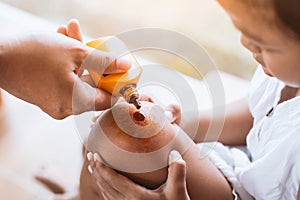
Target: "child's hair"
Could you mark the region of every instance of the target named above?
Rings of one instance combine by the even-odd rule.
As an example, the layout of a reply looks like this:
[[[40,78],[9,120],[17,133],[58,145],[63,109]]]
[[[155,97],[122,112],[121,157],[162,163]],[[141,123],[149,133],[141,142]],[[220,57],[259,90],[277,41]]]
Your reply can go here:
[[[288,29],[289,32],[294,36],[298,37],[299,40],[300,38],[300,14],[299,10],[300,6],[300,0],[242,0],[242,2],[251,8],[257,9],[261,9],[264,13],[267,13],[271,8],[272,12],[274,12],[276,18],[275,20],[278,22],[274,22],[274,18],[272,19],[271,23],[274,25],[278,26],[279,28]],[[236,0],[239,1],[241,0]],[[266,17],[268,16],[263,16]]]
[[[278,17],[285,26],[286,26],[298,36],[299,39],[300,37],[300,14],[299,10],[300,6],[300,0],[272,0],[274,5],[275,11]]]

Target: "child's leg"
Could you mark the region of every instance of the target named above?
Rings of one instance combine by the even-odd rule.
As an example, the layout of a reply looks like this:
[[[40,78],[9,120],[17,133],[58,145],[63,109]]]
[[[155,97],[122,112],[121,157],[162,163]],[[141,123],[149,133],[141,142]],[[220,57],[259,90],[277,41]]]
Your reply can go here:
[[[83,165],[80,177],[80,181],[79,194],[81,200],[99,200],[104,199],[101,192],[97,191],[97,183],[96,181],[91,175],[88,171],[88,167],[89,163],[87,160],[86,156],[85,156]]]

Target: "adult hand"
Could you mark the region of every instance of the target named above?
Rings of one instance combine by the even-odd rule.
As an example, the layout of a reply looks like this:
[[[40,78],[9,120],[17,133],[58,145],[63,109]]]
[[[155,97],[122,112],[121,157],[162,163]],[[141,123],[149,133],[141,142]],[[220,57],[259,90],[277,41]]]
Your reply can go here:
[[[78,72],[83,69],[92,70],[102,73],[118,73],[127,71],[130,67],[130,63],[125,60],[117,60],[108,53],[102,52],[86,46],[79,41],[81,39],[78,23],[74,21],[69,23],[66,29],[60,28],[58,33],[42,33],[26,35],[5,40],[0,39],[0,87],[17,97],[38,106],[45,112],[56,119],[61,119],[73,114],[79,114],[86,111],[104,109],[111,106],[111,95],[101,90],[95,88],[80,79]],[[66,34],[59,34],[66,30]]]
[[[186,184],[186,164],[177,151],[172,151],[169,156],[169,161],[168,178],[165,184],[154,190],[150,190],[142,186],[136,184],[124,176],[118,173],[112,169],[104,165],[103,162],[98,154],[91,155],[89,152],[88,158],[90,162],[89,169],[90,173],[95,177],[97,184],[98,192],[102,194],[103,198],[108,200],[113,199],[120,199],[141,200],[139,199],[148,200],[189,200]]]

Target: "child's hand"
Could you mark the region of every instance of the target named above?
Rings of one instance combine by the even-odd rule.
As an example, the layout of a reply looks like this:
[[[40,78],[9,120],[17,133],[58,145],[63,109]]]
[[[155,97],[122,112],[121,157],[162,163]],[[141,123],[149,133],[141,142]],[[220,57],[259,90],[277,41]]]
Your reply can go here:
[[[163,102],[156,98],[145,94],[142,94],[140,98],[141,101],[149,101],[147,102],[155,103],[164,107],[165,111],[165,114],[167,118],[172,124],[174,123],[178,125],[180,124],[181,120],[181,110],[179,106],[180,105],[174,104],[170,104],[166,106],[165,106]]]

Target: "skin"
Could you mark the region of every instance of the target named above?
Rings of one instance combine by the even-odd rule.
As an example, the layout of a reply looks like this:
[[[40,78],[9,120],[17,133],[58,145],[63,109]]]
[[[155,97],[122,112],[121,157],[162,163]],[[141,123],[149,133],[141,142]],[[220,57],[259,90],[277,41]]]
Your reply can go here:
[[[104,109],[111,106],[111,95],[101,90],[95,88],[85,82],[85,78],[80,76],[83,69],[93,70],[102,73],[114,73],[125,72],[130,67],[130,63],[125,60],[116,60],[109,54],[87,47],[80,42],[81,36],[79,26],[77,21],[73,20],[68,25],[68,27],[60,27],[57,33],[46,34],[42,33],[24,35],[19,37],[0,39],[0,87],[16,97],[36,105],[49,115],[56,119],[61,119],[73,114],[78,114],[87,111]]]
[[[100,156],[96,153],[92,156],[87,156],[84,160],[81,177],[85,180],[92,178],[93,180],[81,185],[81,190],[86,191],[85,194],[87,199],[92,199],[96,193],[90,192],[91,188],[100,194],[104,191],[106,191],[105,198],[112,199],[122,199],[118,197],[122,194],[122,198],[126,196],[133,197],[129,199],[141,199],[145,195],[145,191],[148,195],[147,199],[161,199],[184,200],[188,200],[190,199],[187,192],[186,179],[186,162],[181,157],[179,153],[175,155],[171,153],[169,157],[168,177],[166,182],[157,189],[149,191],[145,187],[135,184],[134,190],[135,194],[128,191],[127,184],[133,184],[131,180],[102,164]],[[75,39],[81,41],[82,38],[78,22],[71,20],[67,26],[61,26],[58,28],[58,32],[64,35]],[[38,179],[52,191],[56,193],[56,185],[61,186],[63,185],[52,179],[54,177],[41,175]],[[55,195],[55,199],[64,200],[80,200],[80,196],[77,192],[73,193],[68,192],[68,193],[60,195]],[[126,62],[118,61],[121,64],[117,65],[117,70],[111,70],[111,72],[121,71],[126,69]],[[172,108],[173,116],[179,116],[178,110]],[[180,117],[169,119],[178,124],[180,120]],[[110,178],[116,178],[117,182],[113,182],[113,185],[107,184],[107,181],[114,180]],[[91,165],[90,170],[95,169],[92,177],[87,167]],[[115,187],[119,187],[124,189],[121,192],[113,189]],[[150,101],[147,97],[141,97],[145,100]],[[99,173],[102,167],[104,169],[103,173]],[[106,70],[113,69],[113,66]]]
[[[241,32],[241,42],[252,53],[254,58],[261,66],[266,74],[276,78],[284,82],[287,86],[283,89],[280,102],[287,100],[299,95],[300,79],[300,68],[298,67],[300,51],[300,41],[295,37],[291,37],[290,31],[283,29],[284,25],[277,26],[272,22],[277,20],[273,11],[263,6],[258,9],[249,8],[249,4],[243,3],[233,0],[219,0],[220,4],[228,13],[234,24]],[[186,162],[182,161],[170,164],[168,178],[165,184],[156,190],[149,190],[141,186],[134,183],[130,180],[112,169],[105,166],[98,155],[94,153],[93,159],[89,159],[90,171],[93,171],[92,176],[96,182],[95,190],[106,191],[105,196],[109,199],[178,199],[190,199],[187,195],[186,180]],[[221,118],[225,117],[224,127],[219,135],[208,134],[208,140],[218,140],[228,145],[234,145],[245,144],[247,134],[252,126],[253,119],[249,111],[246,101],[242,100],[236,104],[227,106],[225,116],[218,116],[212,120],[208,113],[202,113],[200,118],[194,115],[190,123],[199,123],[201,128],[195,138],[195,142],[202,142],[210,124],[218,124]],[[180,124],[186,132],[189,133],[189,124]],[[298,200],[300,195],[298,189]]]
[[[179,109],[175,107],[168,107],[174,118],[166,121],[162,129],[154,136],[146,138],[140,138],[133,136],[129,136],[130,133],[123,132],[122,130],[131,130],[140,122],[132,120],[124,120],[128,114],[133,115],[137,110],[134,106],[127,103],[117,103],[111,110],[107,110],[99,118],[91,131],[87,144],[88,149],[95,152],[99,152],[101,157],[97,154],[93,155],[89,153],[82,169],[80,192],[82,199],[184,199],[188,199],[187,192],[191,199],[198,199],[198,197],[211,200],[216,199],[232,199],[231,188],[227,181],[214,165],[206,158],[198,158],[201,153],[195,144],[189,140],[189,145],[186,150],[185,140],[182,134],[187,135],[183,132],[178,134],[182,136],[177,136],[179,128],[175,122],[180,114]],[[169,176],[166,182],[167,167],[162,168],[148,172],[130,173],[119,172],[127,177],[122,181],[113,179],[105,180],[109,177],[99,173],[96,169],[95,176],[90,176],[88,169],[93,173],[93,169],[106,166],[100,162],[102,156],[109,165],[115,166],[130,165],[130,157],[127,153],[121,156],[119,151],[115,151],[110,145],[106,145],[108,142],[100,135],[105,134],[110,141],[120,148],[129,152],[142,153],[160,151],[160,154],[148,159],[155,159],[156,163],[163,157],[168,157],[168,152],[174,149],[178,151],[178,157],[182,157],[185,161],[186,172],[175,174],[169,172]],[[149,132],[147,135],[153,133],[153,129],[148,126],[157,124],[155,120],[161,113],[154,113],[155,111],[147,108],[153,108],[155,104],[142,101],[142,111],[146,117],[143,123],[143,134]],[[140,185],[139,190],[149,188],[153,188],[146,198],[142,193],[132,193],[125,188],[127,181],[134,181]],[[177,188],[168,184],[176,177],[181,180],[182,176],[186,178],[186,183],[185,192],[168,191],[166,187],[177,189]],[[108,185],[108,182],[124,187],[124,191],[117,191]],[[144,161],[135,158],[132,168],[137,165],[144,168]],[[113,110],[118,111],[117,116],[121,116],[122,121],[117,122],[112,114]],[[163,147],[167,147],[167,150],[160,150]],[[121,130],[118,126],[123,123]],[[183,164],[182,158],[178,163]],[[98,132],[103,129],[103,134]],[[185,182],[179,182],[182,186]],[[174,159],[170,158],[171,164]],[[100,125],[101,129],[95,127]],[[176,187],[177,183],[172,182]],[[168,164],[162,164],[163,167]],[[149,117],[152,115],[156,117]]]
[[[269,22],[277,20],[273,11],[267,8],[251,9],[243,1],[229,0],[219,0],[219,2],[231,18],[234,24],[241,32],[241,43],[252,53],[255,60],[260,63],[265,73],[282,81],[286,84],[281,97],[281,102],[292,98],[296,96],[300,95],[299,89],[300,85],[300,69],[299,65],[300,61],[299,57],[300,53],[300,41],[295,37],[290,37],[290,31],[281,27],[285,25],[277,26]],[[130,198],[136,194],[143,199],[172,199],[170,194],[163,197],[154,197],[153,194],[157,191],[148,190],[135,184],[121,175],[109,168],[105,166],[98,161],[93,170],[96,179],[106,184],[100,188],[110,188],[108,194],[124,194],[116,197],[122,199]],[[252,117],[245,102],[239,102],[239,106],[228,106],[227,109],[230,112],[226,114],[224,127],[218,139],[222,142],[228,145],[245,144],[245,140],[248,132],[252,125]],[[200,124],[203,129],[198,131],[196,138],[196,142],[202,141],[210,123],[217,123],[222,116],[212,119],[204,113],[200,118],[196,116],[193,121]],[[180,190],[179,194],[186,193],[186,188],[182,187],[172,191],[175,195]],[[178,179],[172,183],[177,185],[183,179]],[[188,124],[182,126],[188,133]],[[217,136],[212,136],[210,140],[215,140]],[[300,195],[298,190],[298,200]]]
[[[193,113],[189,113],[188,116],[190,117],[189,120],[184,123],[180,124],[183,129],[192,137],[193,133],[189,128],[194,126],[194,124],[198,124],[199,129],[197,130],[197,134],[193,137],[194,142],[197,143],[205,141],[218,141],[226,145],[233,146],[241,146],[246,144],[246,137],[252,126],[253,122],[253,118],[249,110],[247,101],[246,99],[242,99],[237,101],[230,104],[226,105],[225,115],[217,115],[212,119],[210,115],[211,111],[210,110],[204,111],[200,111],[200,117],[196,116],[193,116]],[[221,131],[219,131],[218,127],[222,127]]]
[[[169,143],[173,136],[172,132],[168,131],[166,132],[167,136],[163,133],[158,133],[157,137],[152,137],[143,139],[130,136],[120,130],[112,116],[111,110],[108,110],[97,119],[95,119],[95,122],[104,128],[104,132],[110,140],[116,145],[127,151],[132,151],[136,152],[145,151],[154,151],[164,145],[163,143]],[[92,168],[98,166],[100,161],[103,166],[102,158],[97,154],[88,153],[87,157],[85,158],[80,178],[80,193],[81,199],[116,199],[116,197],[123,195],[115,191],[111,187],[107,187],[106,181],[98,179],[91,176]],[[131,179],[140,180],[136,177],[142,177],[147,180],[146,182],[142,181],[145,186],[158,187],[166,178],[166,169],[163,168],[153,173],[145,173],[131,176],[129,172],[124,178],[129,181],[129,176]],[[98,133],[92,130],[87,143],[88,148],[97,151],[95,148],[103,146],[103,142],[98,138]],[[173,168],[178,168],[182,166],[180,172],[186,177],[185,163],[182,159],[178,160],[173,158],[174,161]],[[126,113],[127,105],[133,114],[137,108],[127,103],[120,106],[117,110],[123,113],[123,108]],[[172,119],[167,119],[173,122],[180,118],[179,112],[175,112],[179,109],[172,109],[174,107],[170,107],[170,113],[172,111]],[[106,148],[109,153],[109,159],[113,159],[112,151],[107,146]],[[149,125],[148,114],[143,111],[145,118],[146,116],[145,122]],[[142,148],[148,143],[151,143],[150,149],[146,149]],[[123,125],[125,125],[133,123],[133,121],[129,121]],[[106,156],[105,152],[101,151],[101,156]],[[160,196],[158,192],[150,196]],[[148,182],[151,180],[156,182],[153,186],[151,182]],[[157,191],[163,191],[161,186]],[[99,175],[96,171],[94,175],[98,176]],[[184,180],[184,186],[186,189],[186,184]],[[173,126],[167,122],[169,126]],[[109,126],[105,125],[109,122]],[[148,131],[147,127],[144,131]],[[123,184],[119,182],[115,184]],[[114,195],[110,193],[114,191]],[[182,193],[181,195],[177,197],[182,197]],[[145,107],[141,108],[145,110]],[[116,173],[117,177],[118,173]]]
[[[89,163],[91,167],[91,173],[97,183],[95,188],[97,192],[104,191],[102,198],[107,199],[129,199],[136,200],[140,199],[151,200],[159,199],[164,200],[170,199],[177,200],[190,200],[190,197],[188,196],[186,182],[186,162],[181,158],[175,157],[170,154],[169,159],[170,161],[168,171],[168,178],[165,184],[154,190],[149,190],[142,186],[136,184],[132,189],[130,184],[128,188],[127,183],[132,184],[132,181],[128,179],[128,178],[105,166],[99,155],[97,154],[90,154],[91,159],[89,159]],[[116,180],[114,181],[109,183],[108,185],[108,180]],[[104,171],[100,173],[99,169],[104,169]],[[130,191],[127,189],[130,188]]]
[[[249,13],[249,8],[242,3],[239,3],[233,0],[227,1],[223,1],[221,0],[220,3],[230,16],[234,24],[241,32],[241,43],[252,53],[255,60],[260,63],[267,75],[275,77],[284,82],[287,86],[299,89],[300,85],[300,71],[299,64],[300,40],[296,37],[292,37],[287,27],[284,30],[284,25],[279,26],[271,23],[270,21],[278,21],[275,16],[275,14],[272,9],[268,7],[263,9],[252,9]],[[254,19],[262,19],[260,20],[252,20]]]

